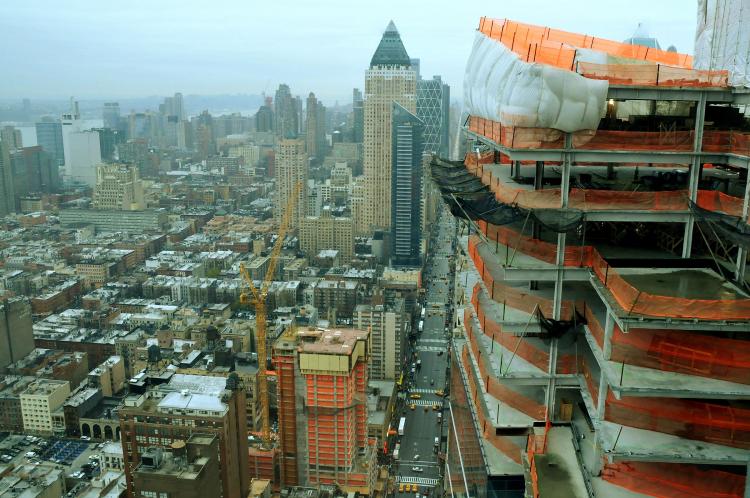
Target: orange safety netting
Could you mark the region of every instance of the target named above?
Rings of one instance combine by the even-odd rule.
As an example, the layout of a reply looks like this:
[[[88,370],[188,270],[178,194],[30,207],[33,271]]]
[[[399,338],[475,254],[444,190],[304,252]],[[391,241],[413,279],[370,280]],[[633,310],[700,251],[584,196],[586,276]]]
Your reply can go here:
[[[488,240],[515,249],[524,254],[554,265],[556,261],[556,244],[551,243],[527,236],[506,227],[490,224],[482,220],[477,220],[477,226]],[[565,246],[563,265],[567,267],[575,267],[590,266],[592,246]]]
[[[497,279],[493,274],[492,268],[486,265],[479,252],[477,245],[482,241],[476,236],[470,236],[469,241],[469,254],[473,261],[475,266],[490,294],[491,298],[495,301],[511,308],[531,314],[539,309],[545,317],[553,317],[553,305],[552,301],[528,292],[524,292],[515,287],[504,285],[501,279]],[[573,316],[574,304],[569,301],[562,301],[559,320],[570,320]]]
[[[468,354],[468,349],[464,348],[462,352],[461,359],[464,369],[467,373],[469,397],[474,406],[473,412],[477,415],[479,425],[479,429],[484,440],[489,442],[500,451],[518,464],[522,464],[521,451],[521,447],[513,441],[512,437],[507,437],[495,434],[495,430],[492,422],[488,422],[483,403],[479,398],[479,390],[475,380],[471,372],[471,363]]]
[[[708,468],[702,468],[698,465],[631,461],[627,462],[605,463],[602,473],[602,478],[607,481],[636,493],[659,498],[743,498],[744,494],[746,476]]]
[[[605,419],[622,425],[669,434],[681,437],[745,449],[750,449],[750,409],[725,405],[707,401],[676,398],[667,398],[623,397],[619,400],[611,394],[606,398]]]
[[[605,52],[610,55],[688,68],[692,68],[692,56],[639,45],[635,45],[539,26],[517,22],[505,19],[499,20],[481,17],[479,27],[479,31],[491,38],[499,41],[523,56],[529,53],[528,60],[533,60],[538,62],[553,63],[533,58],[532,45],[541,44],[548,48],[555,48],[566,54],[550,58],[562,61],[572,60],[575,55],[575,48],[582,48]]]
[[[588,78],[609,80],[611,84],[649,86],[706,87],[727,87],[728,72],[724,70],[716,71],[693,70],[692,59],[689,55],[567,32],[544,27],[518,23],[513,21],[481,18],[479,28],[480,32],[504,45],[524,61],[545,64],[563,69],[578,72]],[[628,58],[643,62],[627,64],[600,64],[576,62],[577,49],[588,49],[607,53],[612,56]]]
[[[646,131],[584,130],[573,133],[573,148],[583,150],[650,151],[685,152],[692,151],[694,146],[694,131],[662,131],[652,132]],[[469,131],[483,136],[505,147],[512,149],[540,149],[559,150],[564,148],[563,133],[557,130],[546,128],[530,128],[503,126],[501,123],[476,116],[470,116],[467,123]],[[745,132],[709,130],[704,130],[702,148],[703,152],[724,153],[732,153],[745,156],[750,155],[750,134]]]
[[[477,284],[474,288],[471,301],[476,311],[476,315],[481,327],[481,332],[493,341],[543,371],[549,372],[550,355],[548,351],[535,345],[530,338],[504,333],[500,324],[486,314],[479,298],[481,287]],[[566,354],[559,354],[556,363],[556,374],[571,374],[576,373],[576,363],[574,355]],[[469,321],[471,315],[468,306],[465,310],[465,321]]]
[[[574,249],[571,253],[573,259],[569,262],[576,264],[576,258],[581,262],[586,257],[585,265],[590,266],[600,282],[606,287],[616,301],[626,313],[668,318],[680,318],[714,320],[744,320],[750,318],[750,299],[691,299],[651,294],[640,290],[628,282],[593,249],[587,250],[579,247],[578,252]],[[487,287],[491,292],[492,300],[532,314],[537,303],[545,316],[552,316],[552,302],[498,282],[479,252],[478,245],[481,241],[476,235],[469,238],[469,254]],[[540,256],[546,261],[554,257],[552,245],[539,241],[529,254],[534,257]],[[533,239],[526,238],[521,245],[519,238],[509,235],[506,239],[510,247],[521,249],[533,245]],[[561,319],[570,319],[574,308],[573,303],[563,301]]]
[[[465,328],[469,339],[468,344],[475,358],[481,376],[484,381],[486,392],[500,401],[525,414],[537,420],[544,420],[545,409],[544,405],[501,383],[495,375],[488,371],[485,365],[485,359],[482,355],[477,345],[476,340],[471,322],[465,322]],[[467,373],[475,371],[467,369]]]
[[[613,297],[625,312],[649,316],[669,318],[690,318],[710,320],[745,320],[750,318],[750,299],[729,299],[725,300],[711,299],[690,299],[650,294],[639,290],[628,282],[600,256],[598,252],[594,252],[592,256],[592,269],[602,284],[609,290]]]
[[[626,334],[615,324],[613,334],[611,360],[644,367],[736,382],[750,385],[750,341],[723,338],[689,332],[653,329],[632,329]]]
[[[597,406],[599,397],[599,378],[593,375],[585,357],[581,356],[579,359],[579,368],[582,373],[593,401],[595,407]]]
[[[601,64],[579,61],[577,65],[577,72],[586,78],[608,80],[610,84],[621,85],[688,87],[728,87],[728,70],[696,70],[659,64]]]

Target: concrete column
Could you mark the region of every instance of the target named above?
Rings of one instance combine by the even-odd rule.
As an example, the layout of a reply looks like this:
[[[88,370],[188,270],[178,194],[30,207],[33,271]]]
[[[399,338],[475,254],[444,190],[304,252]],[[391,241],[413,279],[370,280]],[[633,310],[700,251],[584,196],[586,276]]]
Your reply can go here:
[[[559,233],[556,252],[556,275],[553,299],[553,319],[560,320],[561,316],[561,307],[563,287],[563,269],[566,239],[566,233]],[[546,399],[547,414],[549,419],[553,419],[556,389],[556,367],[558,352],[558,339],[553,338],[550,343],[549,378]],[[571,133],[565,133],[565,151],[562,167],[561,192],[561,208],[568,208],[570,176],[572,161],[572,137]],[[539,162],[537,162],[537,171],[539,168]]]
[[[603,357],[605,361],[609,361],[611,357],[612,343],[612,338],[614,326],[614,319],[611,313],[608,310],[605,323],[603,345]]]
[[[604,419],[605,405],[607,394],[608,385],[603,369],[600,373],[599,385],[598,387],[599,391],[597,401],[596,414],[597,420],[601,421]]]
[[[697,198],[698,183],[700,178],[701,162],[700,152],[702,151],[702,147],[703,131],[705,118],[706,96],[705,92],[702,92],[699,99],[696,103],[696,109],[693,150],[694,154],[690,167],[688,190],[690,200],[695,202]],[[694,217],[691,212],[685,225],[682,253],[682,258],[691,258],[692,246],[693,232],[695,221]]]

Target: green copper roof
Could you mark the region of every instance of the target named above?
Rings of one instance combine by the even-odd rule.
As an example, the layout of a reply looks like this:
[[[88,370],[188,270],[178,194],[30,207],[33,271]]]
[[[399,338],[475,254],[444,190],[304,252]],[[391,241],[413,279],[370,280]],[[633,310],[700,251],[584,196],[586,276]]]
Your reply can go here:
[[[398,31],[393,21],[390,21],[372,58],[370,66],[389,65],[393,65],[410,66],[411,64],[409,56],[402,42]]]

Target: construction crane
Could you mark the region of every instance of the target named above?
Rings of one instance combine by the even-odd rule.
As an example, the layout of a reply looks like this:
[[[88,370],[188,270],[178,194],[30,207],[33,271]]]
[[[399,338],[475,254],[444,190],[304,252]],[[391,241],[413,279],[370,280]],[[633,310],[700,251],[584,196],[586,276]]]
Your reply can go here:
[[[254,304],[256,320],[256,345],[258,357],[257,390],[261,405],[261,434],[263,446],[270,448],[271,442],[268,388],[266,372],[267,353],[266,348],[266,300],[271,282],[275,273],[278,259],[289,227],[290,221],[296,208],[297,202],[302,186],[302,182],[298,182],[295,186],[294,192],[287,201],[282,217],[276,241],[271,252],[269,265],[264,279],[260,285],[257,289],[244,264],[240,264],[240,273],[246,285],[250,292],[242,292],[239,299],[242,304]]]

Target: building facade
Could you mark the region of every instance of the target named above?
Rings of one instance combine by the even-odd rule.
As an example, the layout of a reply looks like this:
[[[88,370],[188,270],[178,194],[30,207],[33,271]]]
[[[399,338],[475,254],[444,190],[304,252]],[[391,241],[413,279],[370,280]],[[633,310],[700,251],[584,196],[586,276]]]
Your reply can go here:
[[[397,103],[413,114],[416,109],[416,73],[411,67],[411,62],[395,26],[391,21],[384,33],[378,47],[373,56],[365,77],[363,167],[364,179],[364,203],[360,219],[355,220],[357,234],[366,234],[375,229],[390,229],[391,224],[392,146],[392,116],[393,102]]]
[[[299,229],[304,218],[307,198],[308,160],[305,151],[305,143],[303,139],[281,139],[277,142],[275,160],[276,189],[275,216],[277,220],[281,220],[290,197],[297,193],[297,201],[290,218],[289,229],[295,232]]]
[[[66,168],[66,173],[72,180],[85,183],[92,187],[95,186],[97,176],[96,171],[96,166],[102,162],[100,141],[98,132],[89,130],[85,131],[70,132],[67,136],[68,142],[68,147],[65,152]]]
[[[336,217],[332,216],[330,208],[326,206],[322,209],[320,217],[305,217],[302,223],[300,233],[300,249],[312,257],[318,254],[321,250],[330,249],[335,249],[339,251],[339,255],[343,262],[348,262],[354,257],[353,219],[346,217]]]
[[[53,413],[60,409],[70,393],[70,382],[43,378],[30,384],[20,396],[21,408],[24,428],[24,432],[33,434],[50,435],[55,433],[62,434],[65,430],[64,422],[58,427],[53,420]]]
[[[64,165],[65,161],[62,131],[62,123],[58,120],[54,120],[50,118],[46,118],[35,124],[37,142],[52,159],[57,167],[60,168]]]
[[[419,266],[421,259],[421,248],[422,178],[423,122],[400,105],[394,102],[392,114],[392,138],[391,243],[391,265],[396,266]]]
[[[359,330],[370,330],[371,353],[369,365],[369,379],[374,380],[397,380],[402,370],[404,360],[402,354],[408,320],[408,316],[403,311],[403,305],[398,309],[390,309],[383,305],[360,304],[355,307],[352,325]]]
[[[22,359],[34,349],[34,340],[32,328],[32,311],[29,302],[26,298],[18,297],[0,301],[0,370]]]
[[[99,164],[96,168],[96,184],[94,190],[93,205],[95,209],[133,211],[145,209],[143,185],[137,166],[121,164]]]

